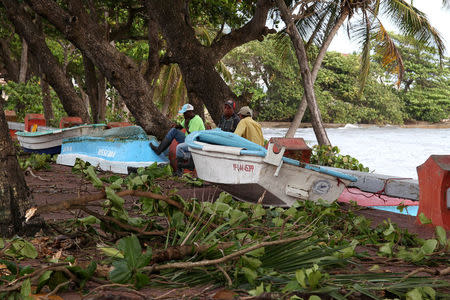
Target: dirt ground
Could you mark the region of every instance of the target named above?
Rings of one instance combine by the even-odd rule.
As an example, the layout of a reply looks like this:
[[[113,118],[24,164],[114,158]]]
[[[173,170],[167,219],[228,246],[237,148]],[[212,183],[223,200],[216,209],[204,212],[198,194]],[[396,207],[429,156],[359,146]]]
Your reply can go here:
[[[32,193],[34,201],[33,206],[59,202],[98,192],[89,182],[81,179],[79,175],[72,174],[70,167],[52,164],[50,171],[36,171],[27,174],[26,181]],[[45,233],[36,236],[36,243],[47,249],[38,249],[40,253],[49,252],[31,263],[39,265],[41,260],[53,255],[57,251],[62,250],[63,256],[71,255],[76,256],[79,262],[84,260],[86,264],[93,259],[100,261],[101,257],[93,257],[95,245],[83,244],[82,240],[69,239],[62,234],[55,232],[58,237],[49,241]],[[137,292],[153,299],[233,299],[228,292],[213,286],[205,286],[192,289],[188,288],[184,289],[160,290],[144,289]],[[415,217],[370,209],[363,209],[356,212],[371,220],[374,226],[388,219],[422,238],[430,238],[434,236],[434,228],[417,224]],[[214,201],[222,190],[212,184],[206,183],[201,187],[189,186],[181,182],[171,181],[160,181],[159,183],[164,190],[168,191],[174,188],[178,188],[178,192],[184,199],[194,197],[203,201]],[[136,293],[100,292],[83,299],[143,299]],[[61,211],[54,213],[47,213],[40,216],[50,223],[60,220],[69,219],[75,216],[83,216],[78,212]],[[82,295],[77,292],[59,294],[65,299],[81,299]],[[129,196],[125,198],[127,205],[132,205],[138,198]],[[219,295],[229,295],[223,298]],[[92,285],[92,289],[99,285]]]

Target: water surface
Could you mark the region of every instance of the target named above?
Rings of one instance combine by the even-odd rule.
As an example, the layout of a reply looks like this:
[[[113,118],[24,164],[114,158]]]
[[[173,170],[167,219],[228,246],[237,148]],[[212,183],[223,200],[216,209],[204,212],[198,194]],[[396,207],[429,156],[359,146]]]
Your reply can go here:
[[[375,126],[371,127],[360,127],[353,125],[347,125],[344,127],[326,129],[327,133],[332,145],[339,147],[342,155],[350,155],[358,159],[364,166],[369,167],[370,171],[381,174],[417,179],[416,167],[422,164],[433,154],[446,154],[450,155],[450,128],[404,128],[393,126],[379,127]],[[309,146],[318,144],[312,128],[301,128],[296,131],[295,137],[303,137]],[[267,140],[273,137],[283,137],[287,131],[287,128],[263,128],[263,135]]]

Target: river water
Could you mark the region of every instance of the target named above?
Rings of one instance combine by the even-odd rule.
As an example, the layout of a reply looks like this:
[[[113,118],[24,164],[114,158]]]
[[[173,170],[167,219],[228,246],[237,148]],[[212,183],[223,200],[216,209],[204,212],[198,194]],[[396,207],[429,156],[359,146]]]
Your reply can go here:
[[[446,154],[450,155],[450,128],[404,128],[393,126],[379,127],[375,126],[371,127],[361,127],[349,124],[344,127],[336,128],[330,128],[326,130],[329,138],[333,146],[338,146],[342,155],[349,155],[356,158],[365,166],[375,173],[400,177],[407,178],[417,179],[416,167],[422,164],[433,154]],[[318,143],[317,142],[312,128],[301,128],[296,131],[295,137],[302,137],[310,147]],[[287,131],[287,128],[263,128],[263,136],[268,140],[272,137],[283,137]]]

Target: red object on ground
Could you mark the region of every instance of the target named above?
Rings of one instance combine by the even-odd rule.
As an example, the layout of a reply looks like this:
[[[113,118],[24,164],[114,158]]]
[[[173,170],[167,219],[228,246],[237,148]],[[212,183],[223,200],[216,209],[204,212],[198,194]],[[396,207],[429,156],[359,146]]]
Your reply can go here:
[[[170,145],[169,148],[169,153],[168,157],[169,157],[170,164],[174,172],[177,171],[177,165],[176,152],[176,148],[179,143],[174,139]]]
[[[284,156],[290,158],[306,163],[310,162],[311,153],[312,151],[310,147],[306,143],[303,138],[271,138],[268,143],[274,143],[274,151],[278,152],[280,148],[285,147],[285,151]]]
[[[43,114],[27,114],[25,117],[25,122],[24,120],[25,126],[25,131],[29,131],[28,132],[32,131],[32,129],[33,125],[42,126],[46,126],[46,121]]]
[[[59,128],[66,128],[75,126],[80,125],[84,124],[83,123],[82,119],[79,117],[62,117],[59,124]]]
[[[417,220],[420,224],[419,214],[422,213],[431,220],[434,226],[441,226],[447,230],[450,230],[450,155],[431,155],[426,162],[419,166],[417,168],[419,183],[419,207]]]
[[[360,206],[368,207],[373,206],[397,206],[401,205],[410,206],[416,206],[420,203],[417,201],[401,198],[392,197],[385,195],[380,195],[372,193],[362,191],[356,188],[345,188],[340,196],[337,201],[343,203],[350,203],[350,201],[354,201]]]
[[[16,134],[17,130],[9,129],[9,131],[10,135],[13,140],[16,140],[17,138]]]
[[[13,122],[17,122],[17,116],[15,112],[16,111],[10,110],[5,110],[4,112],[6,120],[7,121]]]
[[[122,127],[134,126],[133,125],[133,124],[126,122],[110,122],[107,124],[107,128]]]

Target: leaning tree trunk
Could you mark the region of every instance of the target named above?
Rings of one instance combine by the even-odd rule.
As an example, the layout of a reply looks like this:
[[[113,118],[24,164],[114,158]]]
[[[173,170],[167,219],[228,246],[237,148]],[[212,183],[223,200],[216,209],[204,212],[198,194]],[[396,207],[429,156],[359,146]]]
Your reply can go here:
[[[98,85],[95,67],[91,60],[83,54],[83,62],[85,75],[86,89],[87,95],[88,95],[92,118],[93,123],[99,123],[99,96]]]
[[[19,80],[20,83],[25,83],[26,79],[28,63],[28,45],[25,39],[23,37],[22,40],[22,47],[20,63]]]
[[[44,117],[48,125],[50,121],[54,119],[54,115],[53,110],[51,97],[50,92],[50,88],[48,83],[45,79],[45,76],[42,76],[40,82],[41,90],[43,99],[43,103]]]
[[[40,64],[42,68],[42,72],[44,72],[49,83],[58,95],[62,103],[65,110],[69,116],[77,116],[82,118],[84,122],[89,122],[89,114],[81,99],[76,92],[74,87],[70,80],[66,77],[57,60],[53,55],[46,44],[44,35],[32,21],[30,16],[25,11],[21,3],[14,0],[1,0],[7,11],[8,17],[14,25],[17,32],[20,36],[26,40],[30,51],[44,63]]]
[[[312,124],[317,140],[320,145],[331,145],[324,127],[323,124],[319,108],[318,108],[313,85],[313,82],[307,59],[307,56],[303,41],[298,31],[293,22],[292,16],[283,0],[276,0],[277,5],[281,13],[282,18],[286,25],[286,30],[290,37],[293,44],[298,61],[301,73],[303,89],[310,109],[312,120]]]
[[[93,21],[83,5],[82,1],[67,1],[70,13],[66,11],[54,1],[50,0],[29,0],[27,1],[35,12],[44,17],[51,23],[70,41],[85,55],[89,58],[121,95],[127,107],[135,118],[138,125],[142,126],[147,133],[155,135],[158,138],[163,138],[165,134],[170,128],[170,121],[162,115],[152,101],[152,91],[133,60],[117,50],[105,37],[102,30],[98,24]]]
[[[26,211],[30,206],[31,194],[28,189],[23,172],[20,168],[17,160],[15,150],[10,136],[6,119],[3,110],[3,99],[0,95],[0,237],[11,236],[17,234],[21,234],[32,235],[41,228],[43,224],[40,218],[33,219],[33,222],[26,224],[24,218]]]
[[[342,13],[323,43],[316,58],[313,68],[311,72],[311,78],[313,85],[317,77],[317,75],[328,48],[337,32],[347,17],[348,15],[348,10],[342,11]],[[306,100],[305,93],[302,98],[296,113],[292,122],[286,134],[286,138],[292,138],[301,123],[308,104]]]

